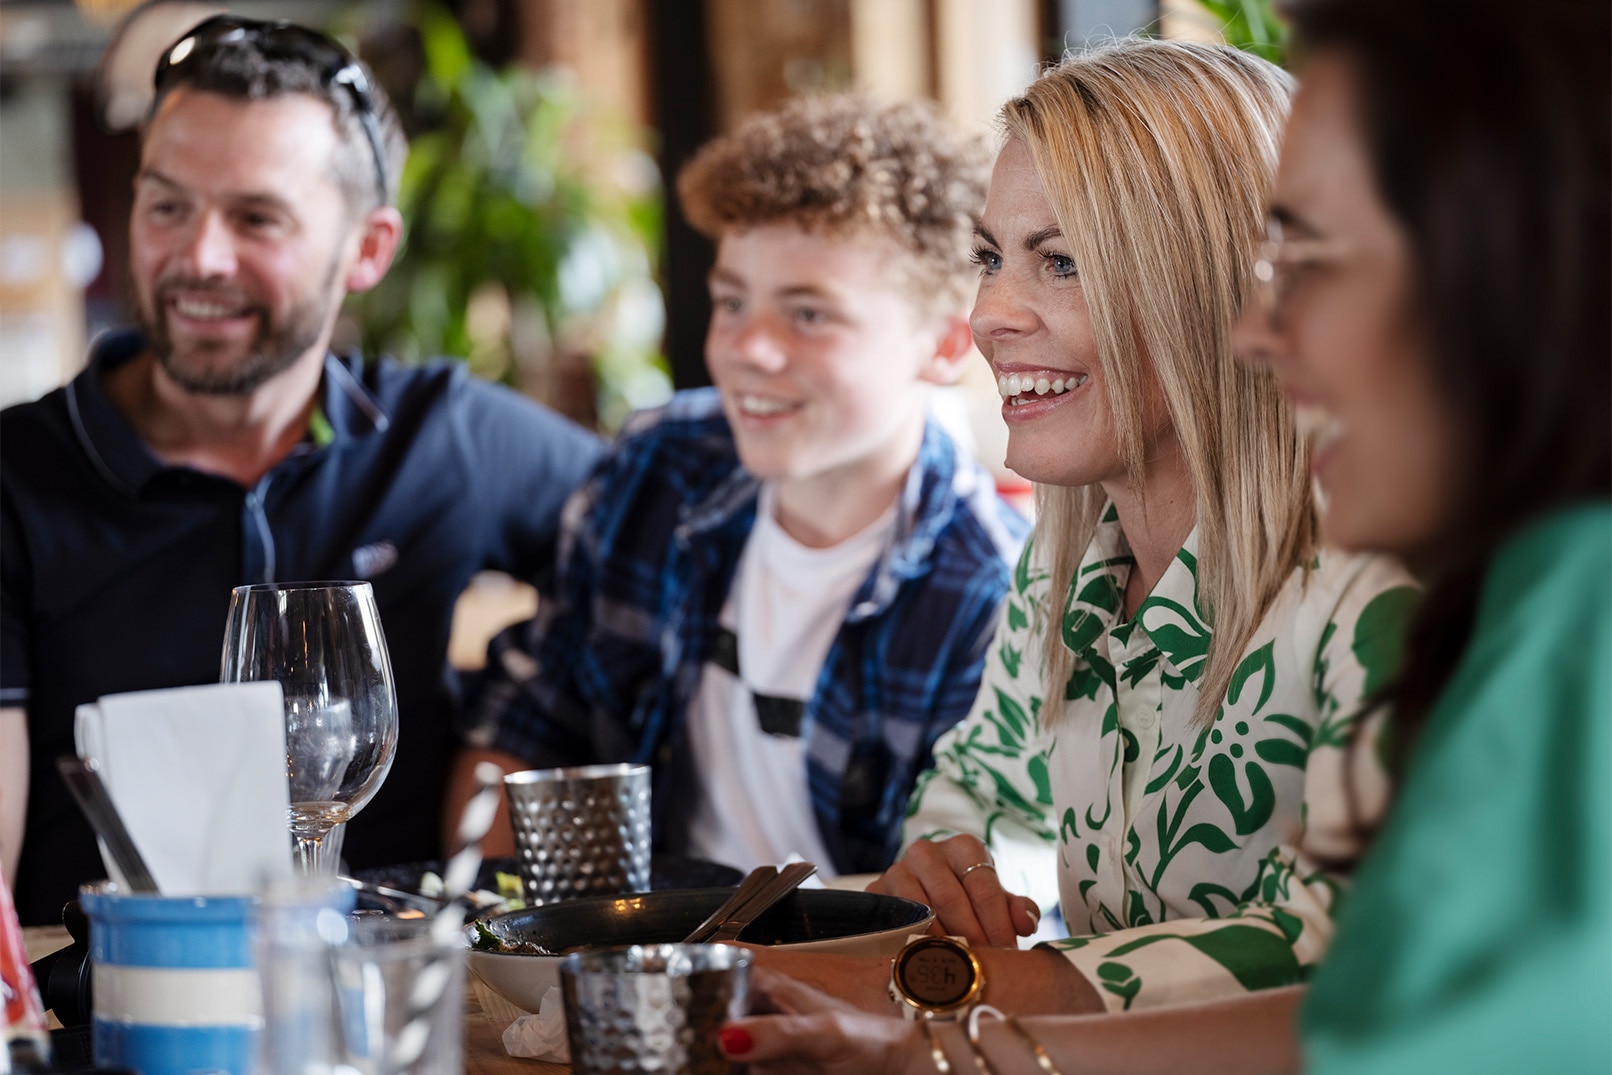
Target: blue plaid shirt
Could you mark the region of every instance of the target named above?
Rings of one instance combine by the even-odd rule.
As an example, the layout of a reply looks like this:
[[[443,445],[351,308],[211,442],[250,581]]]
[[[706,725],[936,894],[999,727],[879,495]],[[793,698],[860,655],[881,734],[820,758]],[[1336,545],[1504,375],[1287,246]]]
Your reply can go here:
[[[715,390],[682,392],[663,408],[633,416],[613,449],[569,500],[563,517],[557,590],[534,618],[497,636],[467,737],[471,743],[514,754],[539,767],[623,761],[653,764],[656,844],[667,851],[686,851],[695,773],[683,715],[720,634],[719,615],[755,519],[759,481],[742,468]],[[1027,524],[997,496],[987,472],[960,457],[950,437],[931,420],[899,503],[895,537],[863,582],[826,657],[801,723],[809,789],[820,831],[839,873],[879,871],[893,861],[906,799],[937,738],[967,713],[975,696],[998,607]]]

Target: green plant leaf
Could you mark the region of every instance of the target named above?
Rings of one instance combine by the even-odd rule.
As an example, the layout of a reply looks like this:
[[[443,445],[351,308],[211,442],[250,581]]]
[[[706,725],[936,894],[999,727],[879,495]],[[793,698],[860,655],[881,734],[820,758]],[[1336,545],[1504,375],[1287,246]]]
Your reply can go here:
[[[426,61],[426,70],[435,81],[443,85],[451,85],[460,81],[475,62],[463,34],[451,13],[436,4],[423,7],[416,20]]]
[[[496,71],[472,55],[454,16],[437,3],[410,6],[424,49],[425,71],[412,97],[411,150],[399,184],[399,208],[405,219],[405,240],[387,277],[376,287],[347,301],[366,350],[391,351],[407,361],[437,355],[467,358],[478,373],[518,381],[517,370],[544,368],[558,348],[586,354],[593,362],[599,416],[625,416],[628,397],[638,406],[660,402],[670,390],[657,333],[627,330],[650,319],[630,316],[660,297],[653,278],[663,214],[659,178],[637,132],[624,122],[605,115],[578,91],[570,77],[513,66]],[[501,285],[523,318],[505,339],[473,338],[466,325],[466,303],[489,284]]]
[[[1228,44],[1251,52],[1275,63],[1284,63],[1286,55],[1286,28],[1274,13],[1271,0],[1199,0],[1200,6],[1206,10]]]

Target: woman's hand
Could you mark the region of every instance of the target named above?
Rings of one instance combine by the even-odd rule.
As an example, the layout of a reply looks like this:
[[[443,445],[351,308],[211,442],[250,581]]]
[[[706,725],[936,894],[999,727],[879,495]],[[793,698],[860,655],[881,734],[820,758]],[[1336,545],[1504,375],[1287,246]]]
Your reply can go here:
[[[956,835],[944,839],[916,841],[880,878],[868,886],[868,891],[913,899],[931,906],[941,933],[964,937],[973,946],[1017,947],[1017,938],[1036,932],[1041,910],[1030,897],[1008,893],[999,882],[990,852],[978,838],[968,835]]]
[[[718,1039],[726,1056],[748,1064],[755,1075],[781,1075],[798,1072],[856,1075],[903,1075],[934,1070],[918,1023],[864,1012],[783,975],[758,966],[753,968],[751,988],[758,1009],[776,1014],[753,1015],[724,1025]]]

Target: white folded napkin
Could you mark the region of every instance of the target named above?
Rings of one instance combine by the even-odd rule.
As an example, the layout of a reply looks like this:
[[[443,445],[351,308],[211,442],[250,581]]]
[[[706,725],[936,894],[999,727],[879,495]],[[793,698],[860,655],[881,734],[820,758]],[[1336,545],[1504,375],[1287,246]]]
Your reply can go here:
[[[292,852],[288,826],[288,790],[282,690],[276,681],[206,685],[110,695],[76,709],[75,740],[79,756],[96,760],[106,787],[162,894],[171,896],[249,894],[260,890],[264,883],[291,873]],[[111,879],[123,880],[102,850]]]
[[[564,1006],[560,988],[551,986],[542,996],[538,1013],[519,1015],[502,1033],[502,1042],[509,1056],[531,1058],[556,1063],[570,1063],[570,1057]]]

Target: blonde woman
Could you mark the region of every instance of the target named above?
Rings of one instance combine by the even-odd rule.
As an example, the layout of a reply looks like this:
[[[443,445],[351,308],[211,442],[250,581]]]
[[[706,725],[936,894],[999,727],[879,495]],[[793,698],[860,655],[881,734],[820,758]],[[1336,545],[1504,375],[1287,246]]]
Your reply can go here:
[[[1307,447],[1270,373],[1236,362],[1229,332],[1247,288],[1290,88],[1286,75],[1259,59],[1222,47],[1132,39],[1067,59],[1002,109],[1006,138],[996,163],[975,257],[982,271],[971,328],[998,381],[1009,431],[1008,465],[1038,484],[1039,524],[1015,572],[972,714],[936,745],[935,764],[910,803],[904,855],[871,888],[929,902],[945,931],[973,944],[987,1003],[1018,1012],[1129,1010],[1213,998],[1301,982],[1327,945],[1338,878],[1357,852],[1351,835],[1383,784],[1371,758],[1345,763],[1349,731],[1366,697],[1390,674],[1409,578],[1388,561],[1318,551]],[[889,1010],[887,961],[850,964],[767,953],[766,962],[872,1010]],[[1010,892],[1027,888],[1043,902],[1056,890],[1071,937],[1025,953],[1013,945],[1036,927],[1037,900]]]

